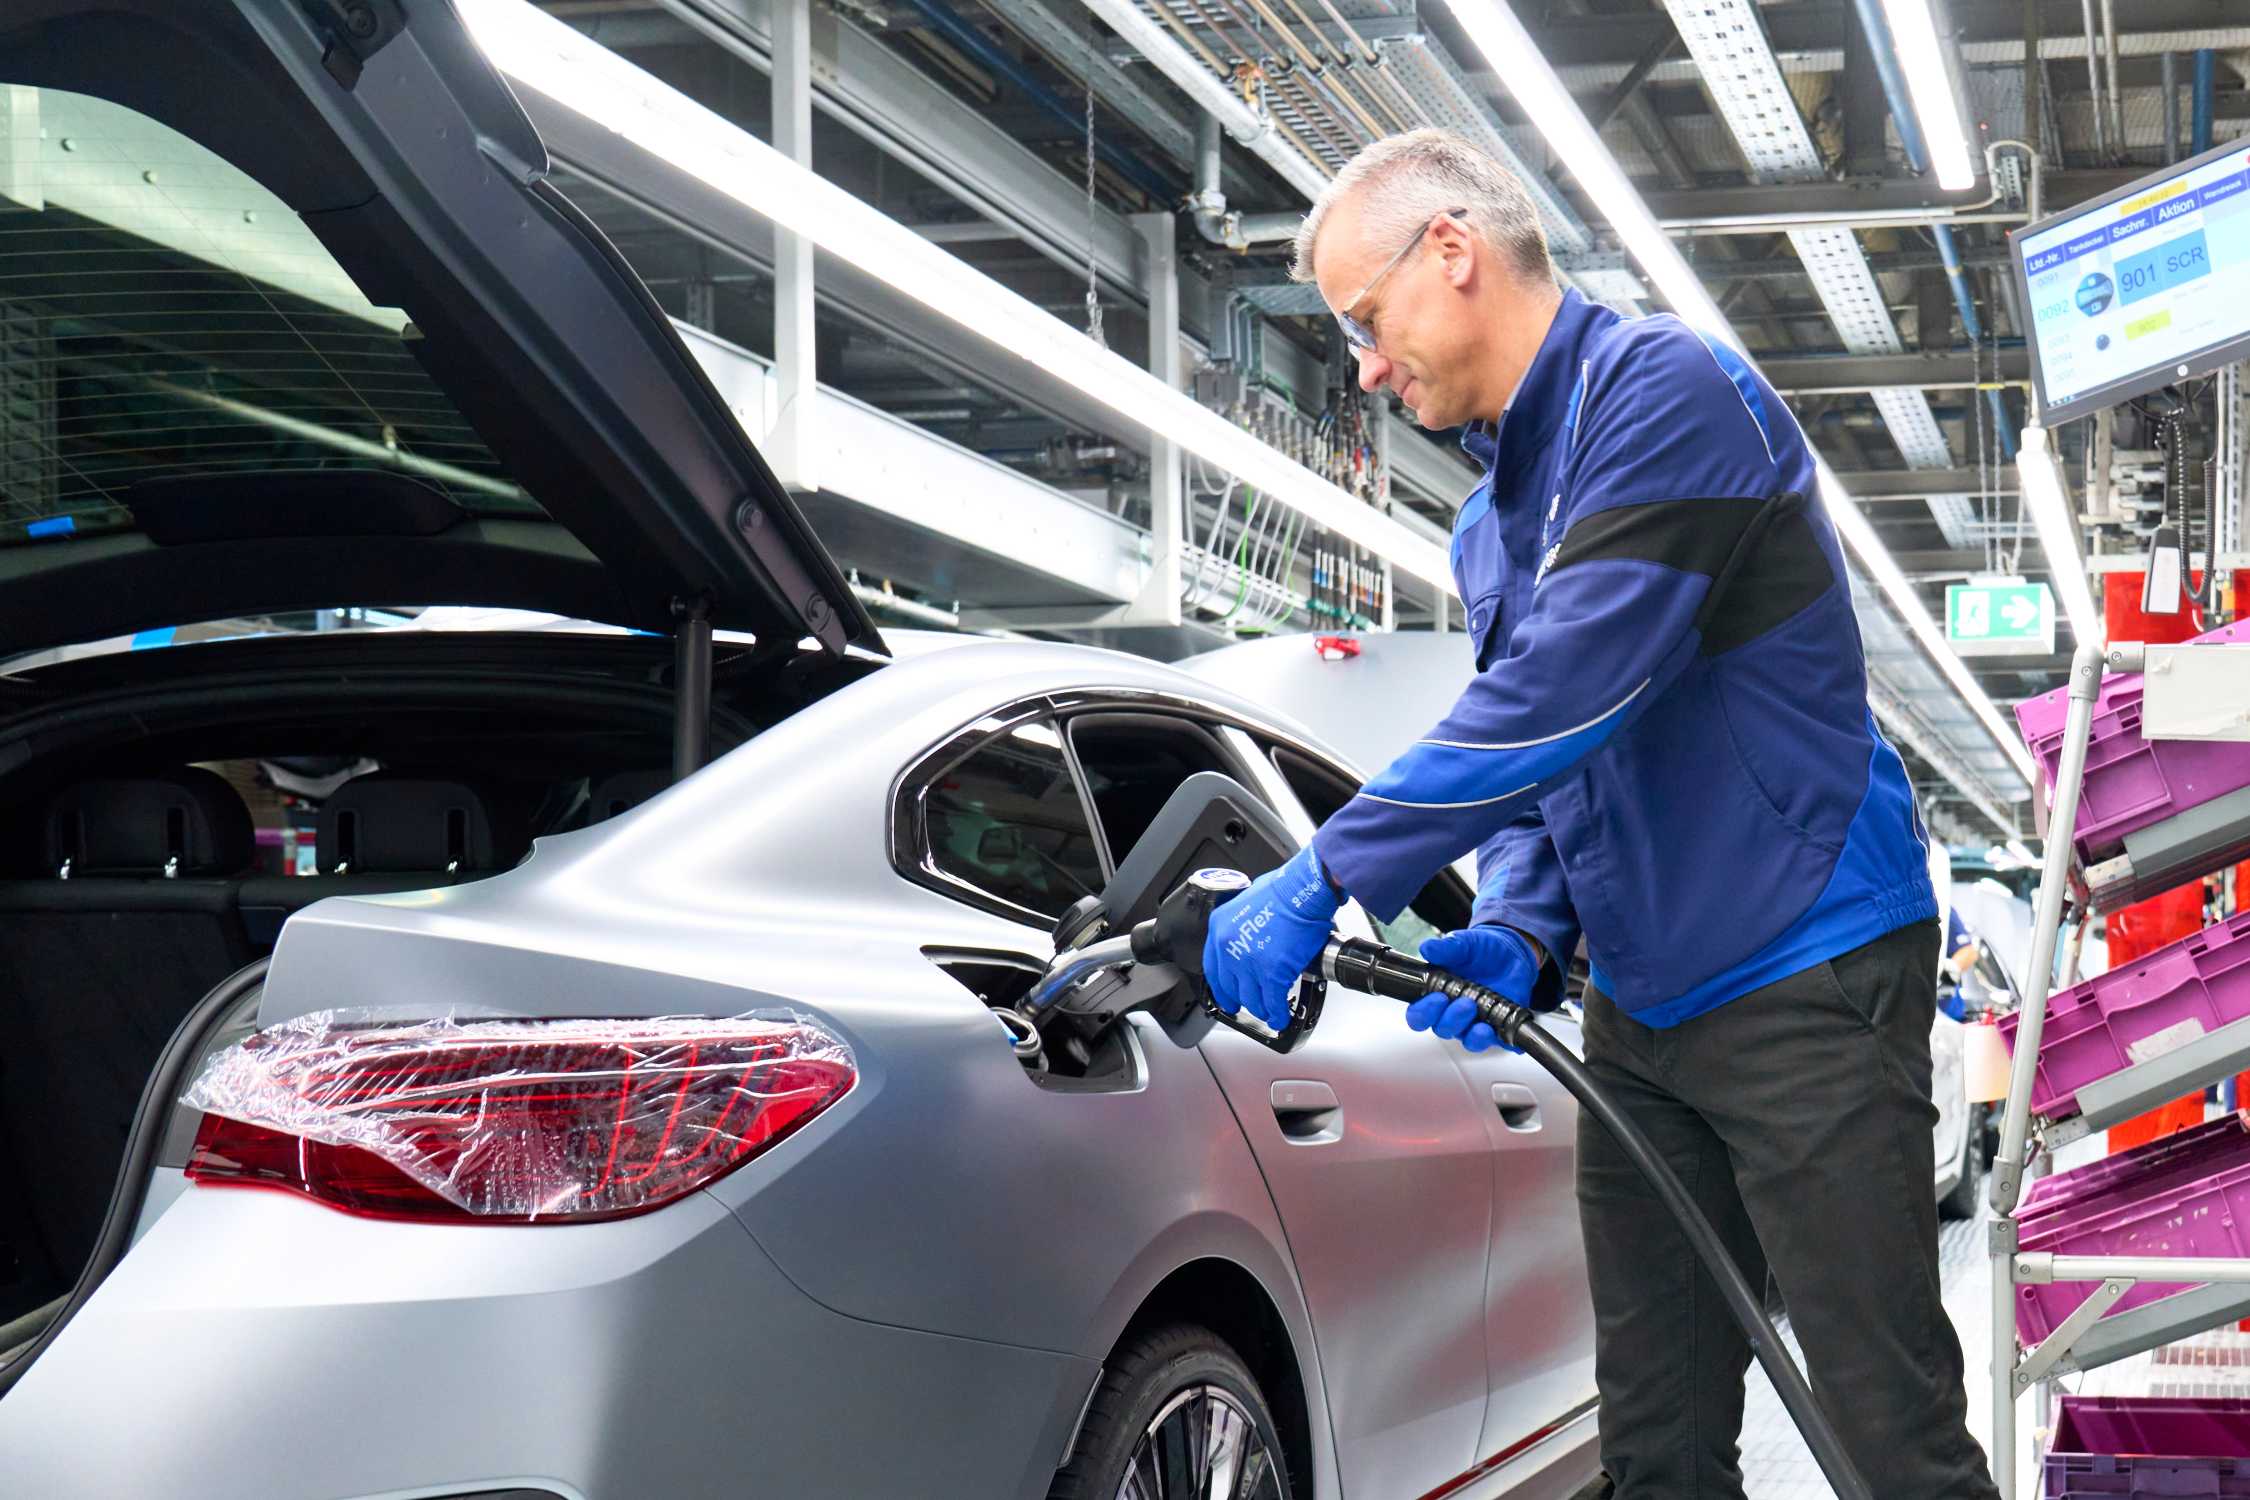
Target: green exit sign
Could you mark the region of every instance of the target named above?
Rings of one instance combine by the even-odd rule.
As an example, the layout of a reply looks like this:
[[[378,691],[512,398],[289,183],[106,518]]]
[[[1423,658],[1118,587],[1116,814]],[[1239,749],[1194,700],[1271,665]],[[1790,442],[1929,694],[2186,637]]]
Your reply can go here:
[[[2014,579],[1984,581],[1948,586],[1946,623],[1948,641],[1962,655],[2053,654],[2056,627],[2054,598],[2047,584]]]

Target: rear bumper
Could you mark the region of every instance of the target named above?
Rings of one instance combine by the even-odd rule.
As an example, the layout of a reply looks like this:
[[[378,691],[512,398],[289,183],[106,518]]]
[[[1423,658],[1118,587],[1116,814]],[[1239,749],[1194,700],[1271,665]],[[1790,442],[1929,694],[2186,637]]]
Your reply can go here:
[[[566,1500],[652,1495],[680,1497],[1042,1496],[1098,1365],[1067,1355],[913,1331],[840,1316],[799,1293],[720,1204],[701,1194],[641,1219],[563,1228],[422,1226],[358,1220],[278,1193],[193,1187],[157,1221],[72,1325],[0,1406],[0,1467],[11,1493],[52,1497],[147,1495],[173,1500],[303,1500],[543,1489]]]

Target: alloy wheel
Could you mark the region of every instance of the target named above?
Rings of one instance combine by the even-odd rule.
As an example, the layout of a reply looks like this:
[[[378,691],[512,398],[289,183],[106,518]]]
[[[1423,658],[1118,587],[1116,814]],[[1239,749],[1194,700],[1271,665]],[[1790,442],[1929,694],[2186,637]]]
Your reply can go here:
[[[1283,1500],[1279,1464],[1262,1438],[1258,1423],[1235,1396],[1219,1386],[1204,1384],[1180,1391],[1158,1409],[1136,1444],[1116,1492],[1116,1500]]]

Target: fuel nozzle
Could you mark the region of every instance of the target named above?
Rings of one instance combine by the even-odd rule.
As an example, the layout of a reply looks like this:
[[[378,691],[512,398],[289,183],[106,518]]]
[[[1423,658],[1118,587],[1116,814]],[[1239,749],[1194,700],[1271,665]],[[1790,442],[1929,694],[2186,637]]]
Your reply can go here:
[[[1226,1013],[1213,1002],[1203,973],[1203,951],[1212,915],[1220,904],[1248,887],[1250,877],[1228,866],[1198,869],[1166,896],[1153,917],[1133,927],[1130,937],[1134,957],[1144,963],[1168,965],[1186,977],[1193,995],[1211,1018],[1277,1052],[1293,1052],[1310,1035],[1324,1008],[1327,980],[1320,972],[1309,972],[1300,978],[1289,996],[1289,1022],[1277,1033],[1246,1012]]]
[[[1133,927],[1131,935],[1133,957],[1142,962],[1169,964],[1201,984],[1203,977],[1202,955],[1211,915],[1221,903],[1247,888],[1250,879],[1240,871],[1225,867],[1209,867],[1197,870],[1162,900],[1155,916]]]

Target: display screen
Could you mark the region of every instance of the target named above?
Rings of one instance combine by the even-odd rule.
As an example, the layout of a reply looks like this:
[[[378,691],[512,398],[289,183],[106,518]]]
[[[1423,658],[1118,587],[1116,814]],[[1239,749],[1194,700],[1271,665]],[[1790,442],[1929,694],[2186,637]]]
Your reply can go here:
[[[2034,368],[2050,420],[2072,416],[2172,383],[2183,365],[2200,374],[2214,350],[2250,338],[2250,148],[2238,142],[2012,236],[2031,320]]]

